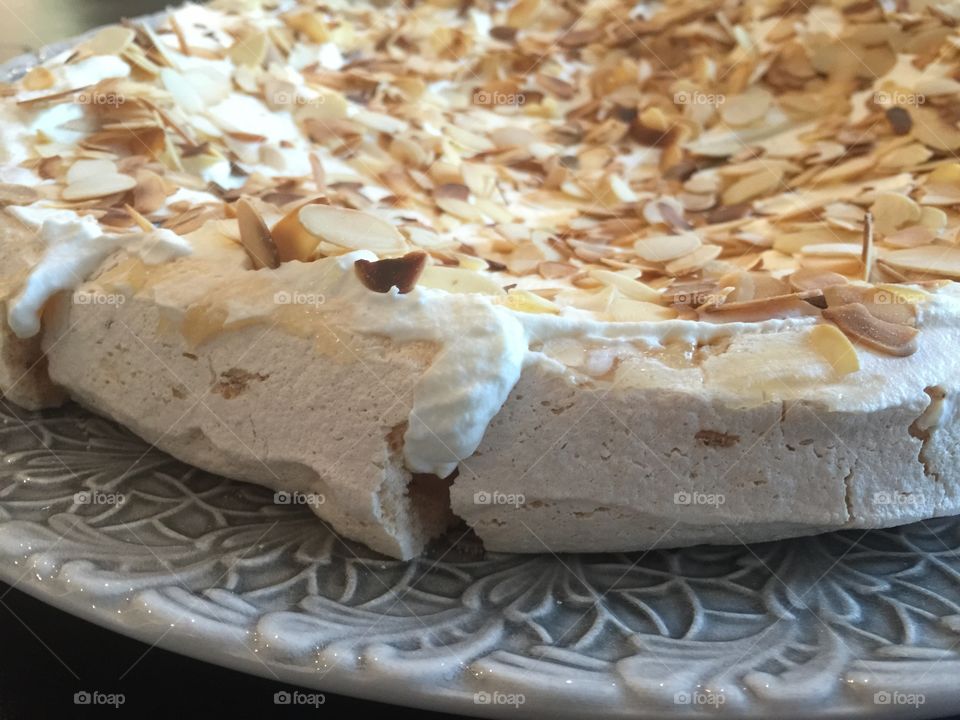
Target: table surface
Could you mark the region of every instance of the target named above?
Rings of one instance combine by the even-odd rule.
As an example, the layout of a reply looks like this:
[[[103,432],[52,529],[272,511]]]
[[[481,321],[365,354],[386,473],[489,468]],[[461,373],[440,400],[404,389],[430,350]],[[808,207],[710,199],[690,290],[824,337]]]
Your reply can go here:
[[[276,714],[275,692],[295,689],[278,682],[249,676],[158,649],[103,629],[48,606],[5,584],[0,582],[0,720],[15,720],[47,716],[59,711],[70,718],[84,715],[74,703],[75,692],[123,694],[123,710],[170,716],[183,713],[216,712],[219,716],[261,714]],[[166,0],[0,0],[0,62],[105,23],[164,9]],[[397,715],[394,707],[325,693],[322,711],[338,717],[351,713],[364,716]],[[417,711],[416,717],[433,720],[453,716]],[[98,714],[111,712],[109,708],[101,708]]]

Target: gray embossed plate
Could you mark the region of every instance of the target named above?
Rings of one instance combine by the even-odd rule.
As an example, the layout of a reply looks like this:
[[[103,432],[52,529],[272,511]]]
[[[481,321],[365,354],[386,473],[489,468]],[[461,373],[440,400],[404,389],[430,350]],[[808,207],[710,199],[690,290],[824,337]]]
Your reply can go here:
[[[305,508],[275,504],[271,491],[209,475],[164,455],[117,426],[77,408],[32,414],[0,403],[0,578],[77,616],[161,647],[252,673],[316,688],[396,703],[495,717],[678,717],[708,714],[713,717],[932,717],[960,708],[960,555],[960,522],[952,518],[886,531],[841,533],[747,547],[707,547],[633,554],[542,556],[489,555],[477,560],[456,546],[408,563],[387,559],[333,534]]]

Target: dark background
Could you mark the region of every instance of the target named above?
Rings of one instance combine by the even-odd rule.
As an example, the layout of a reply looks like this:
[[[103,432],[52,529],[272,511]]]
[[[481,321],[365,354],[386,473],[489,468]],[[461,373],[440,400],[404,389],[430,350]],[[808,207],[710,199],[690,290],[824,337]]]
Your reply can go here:
[[[236,713],[241,717],[285,715],[292,712],[339,717],[396,717],[413,716],[427,720],[439,720],[454,716],[405,709],[324,693],[327,702],[318,709],[276,706],[273,701],[274,692],[292,687],[217,667],[158,649],[116,634],[54,609],[0,582],[0,720],[123,715],[127,713],[150,717],[197,716],[204,714],[220,717]],[[0,0],[0,62],[105,23],[165,9],[165,0]],[[87,708],[73,704],[74,693],[82,690],[124,694],[126,704],[118,711],[108,707]]]

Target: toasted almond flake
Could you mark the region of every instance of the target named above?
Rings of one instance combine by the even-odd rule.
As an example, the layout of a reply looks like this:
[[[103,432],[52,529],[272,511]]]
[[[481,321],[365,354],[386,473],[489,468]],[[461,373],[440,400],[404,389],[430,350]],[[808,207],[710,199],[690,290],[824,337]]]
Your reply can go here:
[[[28,205],[36,201],[39,197],[37,191],[28,186],[6,183],[0,183],[0,207],[5,207],[9,205]]]
[[[772,97],[768,91],[758,87],[753,87],[743,94],[726,98],[725,102],[720,107],[720,114],[725,122],[733,126],[744,126],[749,125],[763,118],[769,110],[772,103]]]
[[[537,267],[538,273],[546,279],[556,279],[568,277],[576,273],[578,269],[574,266],[566,263],[558,262],[546,261],[540,263]]]
[[[717,305],[704,305],[699,310],[702,319],[724,322],[758,322],[771,319],[820,315],[820,310],[808,301],[823,297],[822,293],[815,290],[742,302],[725,303]]]
[[[47,90],[54,86],[56,79],[55,75],[47,68],[42,66],[37,66],[28,71],[22,80],[23,87],[27,90],[34,91]]]
[[[651,303],[658,303],[660,299],[660,293],[654,289],[630,276],[615,272],[592,267],[588,272],[590,277],[603,285],[615,288],[628,298]]]
[[[303,227],[315,237],[335,245],[353,250],[366,249],[379,254],[403,252],[406,248],[405,240],[396,227],[377,217],[359,211],[326,205],[308,204],[299,210],[298,218]]]
[[[892,251],[884,255],[884,262],[898,269],[910,271],[933,277],[943,277],[960,280],[960,247],[951,245],[932,245],[927,245]]]
[[[279,267],[277,248],[271,236],[269,229],[256,209],[246,199],[241,199],[236,204],[236,211],[239,229],[240,241],[250,257],[255,269],[269,268],[273,269]]]
[[[945,228],[948,222],[948,217],[946,213],[939,208],[933,207],[923,207],[921,211],[920,222],[921,225],[936,232]]]
[[[916,324],[918,301],[914,300],[909,294],[867,285],[856,285],[832,286],[824,289],[824,298],[828,307],[836,307],[854,303],[863,304],[872,315],[886,322],[901,324],[912,326]],[[886,288],[895,286],[883,286]]]
[[[929,228],[921,225],[914,226],[905,228],[884,238],[884,244],[899,248],[908,248],[931,244],[934,239],[934,235]]]
[[[791,274],[788,279],[790,284],[794,291],[800,292],[810,290],[822,290],[829,287],[837,285],[843,285],[848,282],[846,277],[837,273],[826,271],[801,268]]]
[[[874,218],[876,232],[886,236],[907,225],[917,223],[921,216],[921,207],[904,194],[888,192],[878,194],[871,206],[870,211]]]
[[[960,130],[957,125],[942,118],[936,109],[921,106],[911,108],[910,113],[914,120],[911,132],[912,136],[929,147],[941,151],[951,151],[960,149]]]
[[[676,318],[678,314],[676,309],[649,302],[623,297],[617,297],[612,300],[607,309],[607,313],[615,322],[657,322]]]
[[[477,207],[466,201],[452,197],[442,197],[435,197],[435,202],[441,210],[467,222],[482,223],[484,219],[482,213]]]
[[[378,293],[387,293],[396,286],[399,294],[406,294],[412,291],[426,266],[427,254],[423,252],[415,251],[398,258],[383,259],[375,261],[360,259],[354,262],[355,271],[362,283],[369,289]]]
[[[859,370],[860,366],[859,359],[855,348],[845,334],[834,325],[826,324],[820,324],[812,328],[808,337],[814,349],[831,367],[837,377],[844,377]]]
[[[114,173],[100,175],[95,175],[84,178],[64,188],[61,194],[62,199],[68,201],[79,201],[102,198],[134,189],[138,183],[133,177]]]
[[[560,307],[554,303],[540,296],[527,291],[514,288],[509,290],[503,304],[512,310],[520,312],[539,314],[558,314],[560,311]]]
[[[167,194],[165,185],[162,178],[155,173],[145,169],[141,169],[136,172],[135,178],[137,185],[134,191],[134,207],[141,213],[150,214],[160,209],[165,204]]]
[[[918,348],[917,338],[918,332],[915,328],[883,321],[871,314],[865,306],[858,302],[845,305],[826,308],[823,312],[823,317],[834,323],[851,339],[886,354],[901,357],[913,354]]]
[[[724,249],[718,245],[703,245],[687,255],[667,263],[664,268],[667,274],[675,276],[680,276],[699,271],[703,269],[706,265],[720,256]]]
[[[229,50],[228,55],[237,66],[256,67],[261,66],[266,58],[269,45],[268,35],[261,31],[254,31],[249,33],[236,42]]]
[[[425,268],[420,278],[419,284],[423,286],[443,290],[452,293],[474,293],[486,295],[500,296],[506,294],[500,284],[488,274],[460,268],[432,265]]]
[[[780,186],[783,178],[783,170],[775,167],[764,167],[762,170],[739,180],[725,190],[722,196],[722,200],[725,205],[737,205],[769,193]]]
[[[703,243],[696,233],[682,233],[677,235],[659,235],[638,239],[634,244],[634,249],[639,257],[648,262],[659,263],[665,262],[686,256],[700,248]]]
[[[455,252],[451,253],[456,260],[459,267],[479,272],[489,269],[489,265],[486,260],[476,256],[469,255],[464,253]]]
[[[801,254],[805,256],[820,257],[861,257],[862,249],[862,243],[837,243],[820,243],[807,245],[801,249]]]
[[[134,41],[136,34],[133,29],[118,25],[113,25],[101,29],[83,45],[94,55],[122,55]]]

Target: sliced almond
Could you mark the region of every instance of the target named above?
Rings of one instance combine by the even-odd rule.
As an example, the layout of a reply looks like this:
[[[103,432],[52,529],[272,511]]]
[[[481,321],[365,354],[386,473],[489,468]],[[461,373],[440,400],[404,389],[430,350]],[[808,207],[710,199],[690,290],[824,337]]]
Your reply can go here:
[[[791,286],[794,290],[800,292],[810,290],[822,290],[829,287],[837,285],[843,285],[848,282],[846,277],[837,273],[826,271],[801,268],[790,275],[788,279]]]
[[[64,188],[61,194],[62,199],[73,202],[101,198],[129,191],[135,188],[137,183],[133,177],[126,175],[111,173],[112,174],[96,175],[86,177]]]
[[[894,286],[885,286],[843,285],[824,288],[824,298],[828,307],[836,307],[859,302],[874,316],[886,322],[914,326],[916,322],[916,308],[918,301],[907,294],[887,289]]]
[[[298,215],[299,221],[306,230],[317,238],[341,247],[353,250],[365,249],[378,253],[396,253],[406,250],[406,244],[403,237],[396,227],[377,217],[359,211],[327,205],[309,204],[300,209]]]
[[[676,309],[649,302],[632,299],[625,297],[618,297],[613,299],[607,309],[607,313],[615,322],[657,322],[676,318],[678,314]]]
[[[269,229],[256,209],[246,200],[241,199],[235,204],[241,243],[252,260],[255,269],[269,268],[273,269],[279,267],[277,248],[273,241]]]
[[[819,291],[808,291],[803,293],[797,293],[743,302],[726,303],[718,305],[705,305],[699,309],[702,319],[724,322],[759,322],[776,318],[802,317],[819,315],[820,310],[809,302],[823,296]]]
[[[5,207],[9,205],[28,205],[36,201],[39,197],[38,193],[31,187],[22,185],[6,183],[0,183],[0,207]]]
[[[921,216],[921,207],[908,197],[899,193],[880,193],[875,199],[870,209],[874,219],[876,231],[882,235],[886,236],[907,225],[913,224],[919,221]]]
[[[661,294],[656,290],[630,276],[615,272],[591,267],[589,271],[589,276],[606,286],[615,288],[624,295],[629,298],[650,303],[659,303]]]
[[[702,240],[695,233],[683,233],[678,235],[659,235],[639,239],[634,244],[634,249],[639,257],[648,262],[659,263],[667,262],[688,255],[702,246]]]
[[[282,262],[296,261],[307,262],[314,260],[320,239],[311,233],[304,227],[299,218],[299,211],[306,205],[323,202],[319,199],[313,199],[295,207],[273,225],[271,234],[278,251],[278,259]]]
[[[409,293],[415,286],[423,271],[426,266],[427,254],[423,252],[418,251],[408,253],[399,258],[392,258],[373,261],[362,259],[357,260],[354,264],[355,270],[362,283],[369,289],[378,293],[387,293],[395,286],[400,294]]]
[[[901,357],[912,355],[918,348],[917,340],[918,330],[904,325],[885,322],[871,314],[864,305],[856,303],[832,307],[828,307],[823,312],[824,317],[834,323],[851,339],[886,354]]]
[[[269,40],[267,34],[261,31],[254,31],[241,38],[229,49],[228,56],[237,66],[260,67],[266,58],[269,45]]]
[[[896,268],[914,272],[927,276],[952,278],[960,281],[960,247],[951,245],[932,245],[932,244],[888,252],[884,256],[884,262]]]
[[[934,233],[928,228],[921,225],[909,227],[887,236],[884,240],[884,244],[900,248],[908,248],[931,244],[934,239]]]
[[[682,257],[667,263],[664,267],[665,272],[672,276],[681,276],[702,270],[706,265],[720,256],[723,252],[723,248],[717,245],[703,245],[696,250]]]
[[[835,372],[837,376],[842,377],[858,371],[860,367],[859,359],[855,348],[846,335],[834,325],[826,324],[818,324],[810,331],[809,339],[815,351],[823,357]]]
[[[757,173],[745,177],[734,183],[723,192],[722,201],[724,205],[738,205],[767,194],[781,186],[783,175],[783,169],[775,167],[765,167]]]
[[[549,300],[533,293],[515,288],[508,291],[507,296],[503,303],[507,307],[515,311],[536,314],[558,314],[560,311],[560,307]]]
[[[501,285],[488,274],[460,268],[432,265],[426,267],[421,274],[419,284],[423,286],[443,290],[452,293],[473,293],[497,296],[506,294]]]

